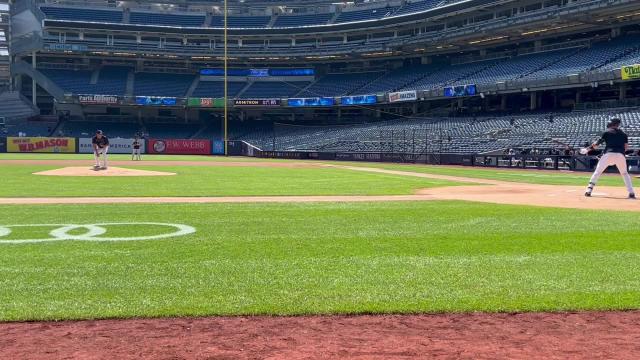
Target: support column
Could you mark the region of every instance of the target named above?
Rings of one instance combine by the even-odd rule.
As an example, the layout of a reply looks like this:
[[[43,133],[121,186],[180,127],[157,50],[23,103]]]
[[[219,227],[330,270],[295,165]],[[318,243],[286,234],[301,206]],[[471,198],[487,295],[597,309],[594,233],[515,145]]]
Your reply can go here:
[[[538,40],[534,42],[534,47],[535,51],[540,51],[542,47],[542,42],[539,40]]]
[[[581,99],[582,95],[581,91],[577,90],[579,91],[576,91],[576,95],[575,100],[576,104],[577,104],[581,103]]]
[[[501,97],[501,101],[500,110],[502,111],[506,111],[507,109],[507,97],[506,95],[502,95]]]
[[[532,110],[532,111],[537,109],[538,101],[537,93],[535,92],[531,92],[530,95],[530,110]]]
[[[614,28],[612,28],[611,31],[610,36],[611,34],[611,38],[616,38],[620,36],[621,34],[621,29],[618,27]]]
[[[627,84],[622,83],[621,85],[620,83],[619,94],[619,100],[625,100],[627,96]]]
[[[37,106],[37,84],[35,78],[32,78],[32,103]],[[32,67],[35,71],[36,67],[37,63],[36,64],[37,60],[36,51],[32,52]]]

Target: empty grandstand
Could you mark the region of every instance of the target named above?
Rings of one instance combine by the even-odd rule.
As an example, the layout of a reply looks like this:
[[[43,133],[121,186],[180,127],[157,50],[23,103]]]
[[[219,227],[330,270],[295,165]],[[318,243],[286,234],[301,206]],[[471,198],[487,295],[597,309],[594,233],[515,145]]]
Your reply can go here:
[[[73,0],[27,0],[13,4],[10,14],[15,19],[10,43],[14,59],[9,87],[21,102],[23,128],[14,117],[4,132],[81,135],[98,123],[117,136],[135,133],[166,136],[223,138],[223,124],[228,124],[229,139],[240,139],[264,150],[334,152],[389,152],[412,153],[443,152],[466,154],[499,152],[511,148],[550,148],[562,143],[574,147],[596,136],[608,116],[623,115],[636,146],[638,137],[637,108],[640,104],[640,2],[628,0],[527,1],[439,0],[338,3],[319,0],[310,5],[299,2],[230,2],[226,24],[222,8],[195,2],[87,2],[81,5]],[[229,71],[222,70],[225,48]]]

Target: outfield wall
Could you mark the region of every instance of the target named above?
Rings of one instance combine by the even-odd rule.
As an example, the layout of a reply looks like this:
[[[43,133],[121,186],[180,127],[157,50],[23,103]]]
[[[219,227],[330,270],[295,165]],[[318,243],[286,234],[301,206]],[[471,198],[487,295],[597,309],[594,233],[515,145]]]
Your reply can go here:
[[[593,171],[599,160],[594,156],[511,155],[491,155],[434,153],[426,154],[361,152],[354,153],[298,151],[262,151],[243,141],[228,141],[227,146],[229,155],[268,158],[336,161],[405,163],[439,165],[454,165],[482,167],[585,171]],[[40,137],[0,137],[0,153],[75,153],[90,154],[92,150],[90,138]],[[224,142],[220,140],[196,139],[149,139],[141,142],[141,152],[145,154],[215,155],[224,155]],[[110,139],[110,153],[123,154],[131,153],[133,139],[117,139]],[[631,173],[640,173],[640,157],[627,157]],[[618,171],[610,168],[611,173]]]

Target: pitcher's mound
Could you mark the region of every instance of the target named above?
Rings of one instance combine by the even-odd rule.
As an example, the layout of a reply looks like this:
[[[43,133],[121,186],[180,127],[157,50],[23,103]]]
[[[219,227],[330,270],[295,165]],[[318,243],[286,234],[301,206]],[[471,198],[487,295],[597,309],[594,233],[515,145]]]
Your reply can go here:
[[[174,173],[142,170],[114,167],[110,167],[105,170],[96,170],[93,168],[88,166],[86,167],[68,167],[34,173],[34,175],[57,176],[100,176],[98,177],[109,176],[164,176],[177,175]]]

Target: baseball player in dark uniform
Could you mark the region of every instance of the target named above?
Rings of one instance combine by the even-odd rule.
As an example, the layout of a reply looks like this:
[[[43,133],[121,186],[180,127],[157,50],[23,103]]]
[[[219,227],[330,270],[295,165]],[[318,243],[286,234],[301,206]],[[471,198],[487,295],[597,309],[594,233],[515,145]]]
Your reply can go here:
[[[132,160],[141,160],[141,144],[140,139],[136,136],[132,144]]]
[[[616,118],[611,120],[608,124],[607,129],[596,143],[592,144],[588,149],[593,150],[597,148],[601,144],[605,143],[606,147],[602,156],[592,176],[584,196],[590,197],[594,188],[603,172],[610,166],[615,165],[622,176],[630,197],[628,198],[635,199],[635,192],[633,187],[632,180],[628,172],[628,168],[625,153],[629,149],[628,140],[628,136],[619,128],[621,124],[621,120]]]
[[[103,133],[101,130],[97,130],[95,135],[92,139],[92,143],[94,152],[95,164],[94,168],[106,170],[108,165],[107,164],[108,153],[109,145],[109,141],[107,137]],[[102,156],[102,164],[101,166],[100,159]]]

